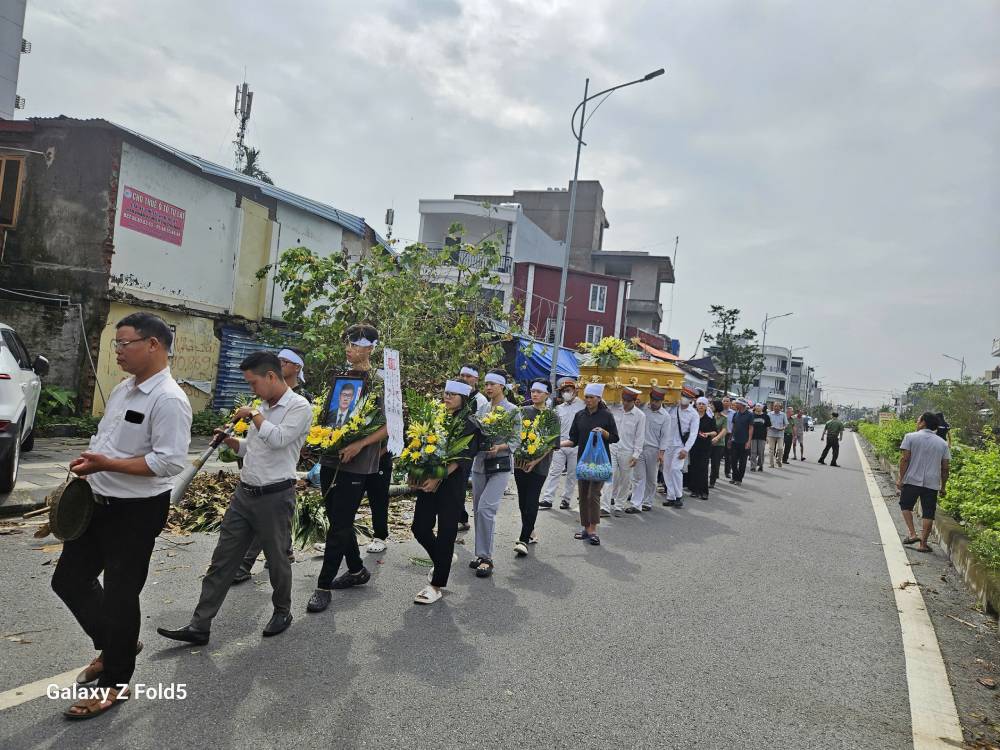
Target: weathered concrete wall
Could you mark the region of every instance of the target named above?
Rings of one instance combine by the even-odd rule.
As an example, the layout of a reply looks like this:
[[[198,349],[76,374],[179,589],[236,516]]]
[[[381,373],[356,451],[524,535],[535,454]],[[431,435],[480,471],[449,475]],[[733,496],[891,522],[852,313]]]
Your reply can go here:
[[[77,308],[57,307],[29,301],[22,302],[0,299],[0,321],[15,329],[27,347],[32,360],[38,355],[44,355],[50,362],[50,372],[43,380],[43,385],[57,385],[76,391],[79,385],[79,364],[83,351],[81,347],[82,336]]]
[[[173,311],[146,308],[117,302],[112,302],[106,322],[100,333],[100,351],[97,363],[100,384],[106,398],[114,386],[129,376],[118,367],[111,343],[115,335],[117,322],[132,312],[150,312],[159,316],[174,329],[173,355],[170,362],[171,373],[177,380],[206,381],[214,384],[219,356],[220,342],[215,333],[215,322],[212,318],[198,316],[186,311]],[[211,393],[182,382],[182,387],[185,391],[195,412],[205,409],[211,400]],[[95,389],[93,411],[95,415],[103,414],[104,408],[100,393]]]
[[[121,141],[114,131],[51,118],[34,125],[4,122],[0,128],[0,153],[10,146],[35,151],[26,157],[22,199],[16,227],[7,231],[0,266],[0,287],[67,294],[72,302],[81,304],[92,351],[96,352],[99,335],[107,316],[108,303],[106,296],[112,251]],[[83,395],[81,406],[89,407],[87,395],[93,390],[93,377],[80,347],[75,368],[76,389]],[[74,369],[69,356],[61,367],[60,378],[70,378]],[[41,349],[35,341],[29,345]]]

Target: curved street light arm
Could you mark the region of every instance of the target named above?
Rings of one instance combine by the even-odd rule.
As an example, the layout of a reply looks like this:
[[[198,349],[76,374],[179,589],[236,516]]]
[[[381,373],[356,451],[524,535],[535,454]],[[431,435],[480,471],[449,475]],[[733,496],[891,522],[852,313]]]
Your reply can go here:
[[[662,74],[666,71],[662,68],[648,74],[641,78],[609,88],[588,96],[580,102],[574,110],[571,116],[571,130],[574,136],[578,141],[582,141],[582,127],[580,135],[577,133],[575,125],[576,116],[580,109],[589,101],[622,88],[645,82]]]

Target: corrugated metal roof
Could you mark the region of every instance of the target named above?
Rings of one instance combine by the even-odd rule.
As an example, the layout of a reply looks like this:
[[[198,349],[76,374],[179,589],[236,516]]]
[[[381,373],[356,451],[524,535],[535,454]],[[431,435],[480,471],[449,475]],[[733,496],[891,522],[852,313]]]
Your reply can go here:
[[[363,218],[256,179],[230,168],[224,167],[181,150],[119,124],[111,122],[111,125],[157,148],[167,152],[207,174],[245,184],[256,188],[269,197],[334,222],[356,235],[365,236],[367,224]],[[385,244],[384,240],[376,234],[376,241]]]
[[[240,363],[250,354],[256,351],[270,351],[277,353],[277,348],[267,346],[257,340],[244,329],[225,325],[222,330],[219,360],[212,408],[218,410],[231,410],[238,396],[251,394],[250,388],[239,368]]]

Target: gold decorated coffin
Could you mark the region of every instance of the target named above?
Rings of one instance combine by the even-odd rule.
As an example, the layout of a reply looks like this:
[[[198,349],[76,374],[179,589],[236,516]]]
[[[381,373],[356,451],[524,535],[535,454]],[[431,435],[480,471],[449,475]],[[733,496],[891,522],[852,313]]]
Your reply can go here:
[[[591,365],[580,365],[580,393],[587,383],[605,383],[604,400],[608,403],[620,403],[622,390],[626,386],[640,389],[642,393],[641,400],[648,401],[650,388],[654,386],[666,390],[665,402],[670,404],[679,402],[680,393],[684,380],[684,373],[671,363],[641,360],[627,364],[622,364],[614,369],[606,369]]]

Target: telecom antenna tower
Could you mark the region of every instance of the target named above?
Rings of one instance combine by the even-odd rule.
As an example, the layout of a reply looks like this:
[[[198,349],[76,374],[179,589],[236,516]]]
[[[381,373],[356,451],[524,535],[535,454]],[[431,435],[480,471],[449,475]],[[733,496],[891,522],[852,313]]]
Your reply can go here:
[[[247,125],[251,114],[253,94],[245,80],[241,85],[237,85],[234,108],[234,115],[239,116],[239,126],[236,140],[234,140],[236,160],[236,170],[242,170],[245,164],[245,152],[244,141]]]

